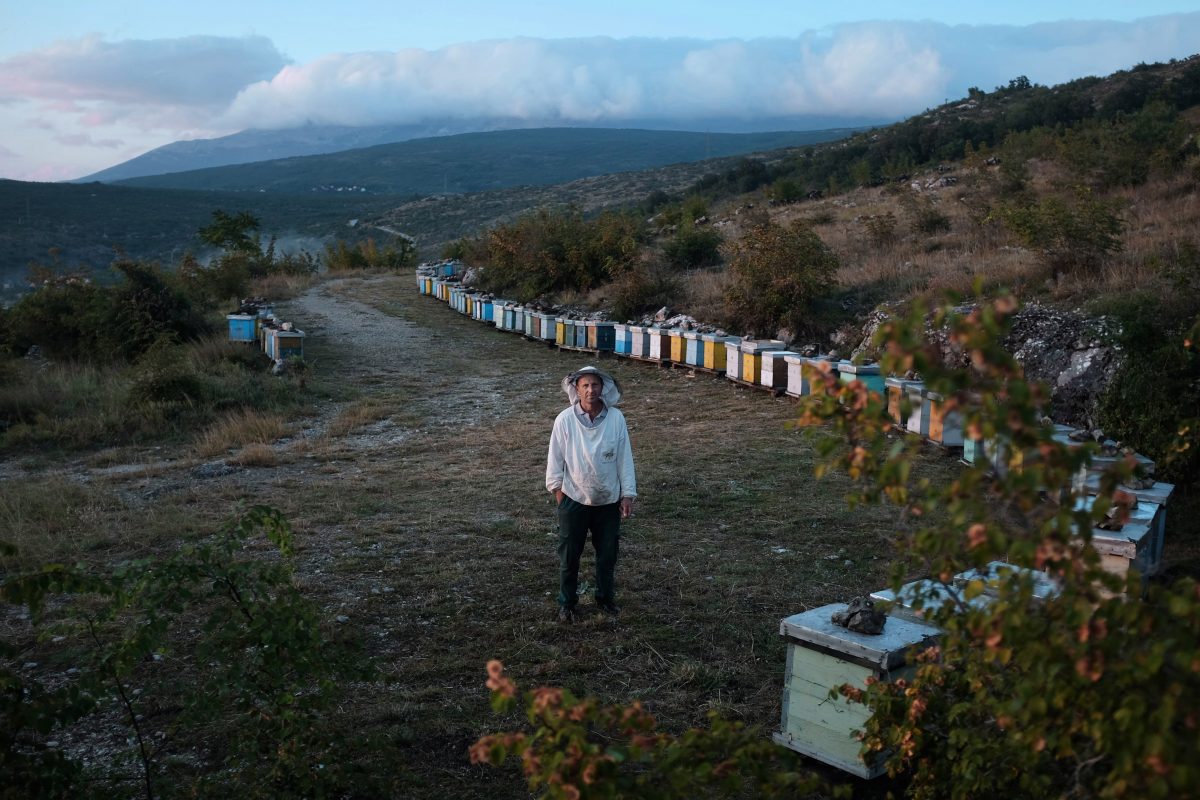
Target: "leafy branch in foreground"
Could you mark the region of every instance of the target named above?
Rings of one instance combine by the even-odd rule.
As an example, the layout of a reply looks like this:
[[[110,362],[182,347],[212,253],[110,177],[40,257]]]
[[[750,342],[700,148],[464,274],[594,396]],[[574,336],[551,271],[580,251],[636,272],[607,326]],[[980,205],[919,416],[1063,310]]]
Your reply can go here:
[[[890,438],[880,399],[860,384],[839,385],[833,375],[825,375],[826,395],[807,405],[804,422],[830,422],[843,436],[826,442],[823,469],[840,469],[862,482],[856,501],[892,503],[915,523],[899,535],[893,589],[914,572],[933,576],[921,601],[943,632],[938,644],[921,655],[917,674],[908,680],[841,690],[874,710],[862,736],[865,750],[889,753],[889,772],[909,777],[908,795],[918,798],[966,798],[1000,794],[1025,797],[1163,797],[1200,786],[1200,586],[1192,579],[1145,586],[1135,569],[1123,576],[1106,571],[1092,542],[1092,528],[1113,510],[1117,522],[1127,519],[1132,496],[1118,487],[1133,475],[1133,462],[1119,463],[1102,474],[1097,495],[1089,508],[1072,481],[1091,463],[1092,450],[1061,445],[1040,413],[1049,397],[1046,387],[1024,380],[1020,366],[999,344],[1016,302],[1004,297],[963,316],[943,311],[938,319],[973,366],[965,371],[945,368],[938,352],[922,341],[924,310],[890,323],[880,332],[885,370],[899,375],[914,370],[964,416],[968,434],[988,442],[997,462],[994,476],[977,464],[943,486],[913,477],[910,460],[914,444]],[[1034,598],[1035,581],[1050,578],[1058,588],[1048,597]],[[988,571],[989,562],[1002,560],[1025,570]],[[954,575],[970,570],[979,578],[955,582]]]
[[[81,660],[77,676],[53,687],[24,677],[14,669],[0,669],[0,768],[43,796],[80,796],[90,791],[108,795],[138,781],[144,797],[180,792],[234,791],[242,797],[343,795],[354,771],[348,742],[327,717],[337,700],[340,680],[372,680],[375,668],[344,643],[331,641],[323,633],[319,608],[293,584],[292,535],[286,520],[275,509],[256,507],[206,541],[185,547],[169,558],[128,563],[105,572],[51,564],[35,572],[9,577],[0,588],[0,600],[27,608],[33,622]],[[47,744],[48,737],[90,716],[116,708],[130,729],[139,775],[111,772],[112,786],[103,791],[60,749]],[[200,755],[208,767],[192,778],[171,769],[165,761],[183,752]],[[257,537],[265,537],[278,551],[279,559],[246,556]],[[16,647],[5,642],[6,655],[16,654]]]
[[[810,378],[820,389],[805,405],[801,423],[832,427],[840,436],[820,436],[821,472],[841,470],[860,483],[852,502],[893,504],[912,523],[899,527],[892,589],[914,573],[929,575],[928,589],[913,601],[942,630],[937,642],[914,655],[915,674],[901,680],[834,689],[873,711],[860,734],[865,752],[885,755],[889,772],[912,798],[1136,798],[1192,795],[1200,780],[1200,587],[1189,577],[1163,586],[1136,573],[1107,570],[1091,540],[1094,526],[1104,519],[1127,521],[1134,496],[1118,487],[1135,476],[1132,458],[1104,470],[1092,502],[1078,493],[1076,480],[1092,461],[1092,446],[1069,447],[1055,440],[1042,412],[1050,396],[1045,386],[1025,380],[1019,363],[999,345],[1017,304],[1006,296],[962,316],[945,309],[935,319],[973,366],[964,371],[946,368],[938,349],[924,341],[924,309],[882,326],[883,368],[894,375],[915,371],[964,418],[968,435],[988,443],[995,475],[976,463],[945,484],[914,476],[912,457],[921,444],[916,438],[895,439],[882,398],[858,381],[843,385],[828,367]],[[751,731],[714,719],[711,728],[674,738],[658,732],[640,704],[607,706],[544,687],[524,695],[531,730],[485,736],[472,749],[472,761],[500,765],[510,755],[521,759],[529,786],[549,797],[683,797],[697,792],[802,793],[815,785],[796,770],[790,754]],[[516,705],[516,686],[491,661],[489,685],[498,712]],[[1018,569],[992,570],[998,559]],[[1180,346],[1195,348],[1195,330]],[[1186,424],[1180,447],[1190,445]]]
[[[529,788],[555,800],[586,800],[590,798],[640,798],[741,797],[801,797],[814,791],[820,786],[815,776],[797,767],[798,757],[765,740],[761,732],[710,714],[710,726],[674,736],[658,730],[655,718],[637,701],[627,705],[603,705],[593,698],[580,699],[566,689],[541,687],[526,693],[523,699],[532,732],[510,732],[484,736],[470,748],[471,762],[501,766],[510,756],[520,760]],[[487,664],[493,709],[499,713],[511,712],[517,704],[517,686],[504,674],[502,663],[494,659]]]

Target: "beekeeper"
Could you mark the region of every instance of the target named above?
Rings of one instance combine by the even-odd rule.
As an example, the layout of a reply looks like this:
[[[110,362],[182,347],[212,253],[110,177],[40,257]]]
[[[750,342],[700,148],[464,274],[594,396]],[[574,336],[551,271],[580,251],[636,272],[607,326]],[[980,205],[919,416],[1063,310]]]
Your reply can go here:
[[[636,482],[630,439],[624,416],[616,406],[621,398],[621,390],[614,377],[589,365],[566,376],[561,384],[570,404],[554,421],[548,449],[545,486],[556,497],[559,528],[558,543],[559,568],[558,621],[569,624],[575,621],[580,557],[590,531],[596,556],[595,602],[598,609],[611,616],[617,615],[614,581],[621,519],[633,516]]]

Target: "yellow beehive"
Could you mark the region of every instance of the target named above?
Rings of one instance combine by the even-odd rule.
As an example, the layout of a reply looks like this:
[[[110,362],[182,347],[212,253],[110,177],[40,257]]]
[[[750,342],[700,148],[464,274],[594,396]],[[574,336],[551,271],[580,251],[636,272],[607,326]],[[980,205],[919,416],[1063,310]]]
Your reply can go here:
[[[742,366],[739,376],[742,381],[755,384],[761,384],[762,366],[762,353],[766,351],[784,350],[785,344],[780,340],[748,340],[741,343],[739,347],[742,360]]]
[[[683,330],[675,328],[668,331],[670,346],[670,360],[676,363],[685,363],[686,341]]]

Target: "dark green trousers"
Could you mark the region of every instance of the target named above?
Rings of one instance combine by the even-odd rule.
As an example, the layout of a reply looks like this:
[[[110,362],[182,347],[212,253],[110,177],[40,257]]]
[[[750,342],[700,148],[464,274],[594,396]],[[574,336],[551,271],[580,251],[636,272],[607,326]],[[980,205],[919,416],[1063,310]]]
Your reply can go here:
[[[560,587],[557,600],[561,607],[572,609],[576,604],[578,593],[578,573],[581,556],[590,531],[596,556],[595,597],[597,602],[615,602],[614,575],[618,552],[620,517],[620,503],[597,506],[589,506],[579,503],[565,495],[557,510],[559,526],[558,551],[560,570]]]

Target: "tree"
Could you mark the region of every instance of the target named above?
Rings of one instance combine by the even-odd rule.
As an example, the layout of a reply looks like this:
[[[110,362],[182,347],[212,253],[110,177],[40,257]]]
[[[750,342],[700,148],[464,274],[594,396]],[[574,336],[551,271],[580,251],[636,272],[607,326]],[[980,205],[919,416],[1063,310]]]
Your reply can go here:
[[[734,279],[726,294],[726,308],[731,322],[759,334],[772,335],[781,327],[800,330],[813,300],[833,286],[839,264],[836,256],[812,229],[799,220],[785,227],[768,220],[749,231],[741,240],[726,245],[725,253]]]
[[[199,229],[199,236],[205,242],[228,252],[249,253],[258,254],[261,250],[257,232],[260,226],[259,219],[246,210],[232,215],[219,209],[212,212],[212,223]]]

